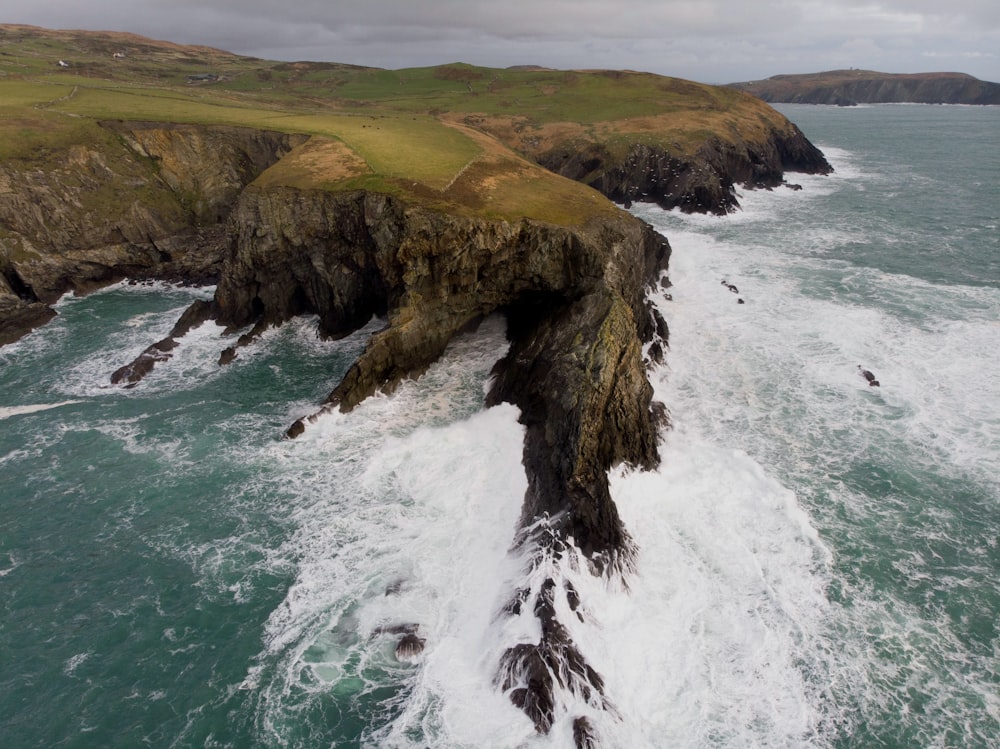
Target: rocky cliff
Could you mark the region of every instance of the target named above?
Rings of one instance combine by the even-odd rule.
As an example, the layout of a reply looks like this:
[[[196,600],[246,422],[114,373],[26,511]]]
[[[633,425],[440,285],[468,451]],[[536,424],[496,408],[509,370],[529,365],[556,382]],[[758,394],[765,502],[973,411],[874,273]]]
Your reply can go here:
[[[679,149],[673,151],[662,146],[635,142],[628,147],[624,156],[616,158],[603,143],[590,143],[582,147],[564,144],[536,156],[539,163],[559,174],[592,186],[613,200],[628,206],[633,202],[653,202],[666,209],[678,208],[686,212],[727,213],[737,208],[735,186],[740,185],[752,188],[771,188],[783,184],[786,171],[826,175],[832,171],[824,155],[792,124],[787,130],[772,129],[759,140],[751,141],[708,138],[691,156]]]
[[[765,80],[730,84],[730,86],[748,92],[768,102],[802,103],[847,106],[866,103],[915,103],[938,104],[1000,105],[1000,84],[980,80],[965,74],[955,73],[891,74],[860,70],[838,70],[814,74],[774,76]]]
[[[105,122],[60,152],[0,163],[0,345],[11,341],[54,315],[49,305],[66,291],[83,291],[123,278],[160,278],[199,283],[215,281],[228,239],[225,222],[240,190],[305,137],[245,128],[139,123]]]
[[[608,469],[623,464],[646,470],[658,464],[658,431],[666,424],[666,408],[655,402],[645,368],[663,355],[668,326],[646,299],[651,284],[667,283],[668,241],[586,185],[621,203],[645,200],[690,211],[726,212],[735,206],[735,184],[769,188],[781,184],[785,170],[828,172],[823,156],[781,115],[749,95],[674,79],[623,71],[490,70],[461,65],[395,72],[302,63],[288,65],[189,48],[181,64],[176,46],[144,40],[141,53],[108,67],[106,39],[98,34],[19,29],[17,39],[45,38],[45,52],[66,43],[90,73],[85,93],[74,78],[51,81],[45,59],[30,42],[19,49],[34,68],[17,65],[0,82],[32,138],[0,144],[0,345],[54,314],[47,305],[67,290],[82,291],[126,276],[216,283],[214,300],[192,304],[167,336],[111,374],[112,381],[130,387],[171,354],[190,330],[211,318],[227,326],[219,345],[219,364],[230,362],[263,331],[298,315],[316,314],[320,335],[342,337],[377,317],[385,322],[316,411],[349,410],[377,391],[387,392],[433,363],[457,333],[496,313],[506,317],[510,351],[496,365],[487,403],[513,402],[525,427],[523,460],[528,486],[513,541],[529,568],[498,617],[525,617],[538,641],[512,643],[496,663],[496,685],[545,733],[564,716],[567,692],[583,698],[596,710],[615,711],[601,676],[572,639],[565,612],[583,621],[587,610],[564,574],[568,566],[625,584],[637,552],[609,492]],[[183,87],[183,66],[208,58],[222,71],[208,96]],[[599,740],[587,715],[571,716],[576,745],[594,748]],[[136,110],[223,126],[120,121]],[[415,653],[425,642],[404,626],[401,650]],[[315,413],[290,424],[288,438],[308,430]],[[267,131],[272,121],[309,135]]]
[[[249,329],[236,346],[252,345],[256,333],[299,314],[316,313],[324,336],[344,336],[378,314],[386,320],[319,410],[348,410],[377,390],[390,391],[404,378],[415,376],[439,357],[453,336],[489,314],[503,313],[509,321],[510,353],[496,365],[496,379],[487,402],[510,401],[519,406],[525,427],[524,464],[529,484],[516,541],[534,559],[557,565],[567,558],[588,565],[595,574],[619,577],[630,572],[635,551],[608,490],[608,469],[621,463],[649,469],[658,463],[657,434],[665,409],[653,403],[642,346],[666,334],[666,326],[646,300],[648,287],[658,282],[667,265],[670,245],[647,225],[622,212],[600,216],[583,226],[567,227],[536,221],[464,217],[410,204],[393,197],[361,191],[345,193],[252,185],[243,192],[229,218],[231,242],[212,304],[195,303],[171,334],[114,375],[118,381],[137,381],[154,363],[167,357],[187,328],[210,316],[234,330]],[[602,690],[601,681],[555,617],[552,600],[566,592],[549,586],[518,594],[550,635],[537,649],[513,648],[499,665],[502,686],[543,732],[552,725],[557,690],[564,688]],[[578,685],[543,680],[522,695],[514,686],[526,673],[565,669],[567,662],[580,673]],[[300,435],[314,416],[293,423],[287,435]],[[224,361],[236,354],[230,349],[221,352]]]

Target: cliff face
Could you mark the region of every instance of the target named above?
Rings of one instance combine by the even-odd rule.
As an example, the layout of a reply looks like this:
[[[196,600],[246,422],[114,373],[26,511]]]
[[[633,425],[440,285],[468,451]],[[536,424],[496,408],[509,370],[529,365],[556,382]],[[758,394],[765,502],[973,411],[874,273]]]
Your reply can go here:
[[[665,267],[670,248],[651,228],[624,213],[576,229],[537,222],[481,219],[451,215],[408,205],[390,197],[362,192],[339,194],[281,188],[263,190],[251,187],[244,193],[232,215],[233,246],[224,266],[215,297],[218,321],[233,327],[279,324],[294,315],[317,312],[322,334],[337,337],[359,328],[374,314],[387,316],[388,326],[377,334],[326,402],[348,410],[379,388],[391,389],[401,378],[419,372],[438,358],[455,333],[492,312],[505,312],[511,320],[539,321],[580,309],[590,309],[586,327],[586,345],[619,346],[629,342],[629,365],[643,372],[638,341],[652,339],[656,329],[645,299],[645,289]],[[515,339],[543,336],[528,324],[511,326]],[[609,315],[619,322],[613,331],[601,328]],[[635,462],[648,463],[648,453]]]
[[[787,131],[773,130],[761,141],[726,141],[716,138],[706,141],[693,156],[639,143],[631,144],[624,159],[617,159],[603,146],[592,143],[580,150],[565,145],[540,154],[537,161],[554,172],[589,185],[615,201],[629,206],[633,202],[653,202],[666,209],[678,208],[687,212],[727,213],[736,208],[735,185],[768,189],[783,184],[785,171],[825,174],[833,171],[822,153],[793,125]]]
[[[956,73],[890,74],[857,70],[842,70],[806,75],[782,75],[759,81],[730,84],[731,86],[755,95],[767,102],[802,103],[847,106],[865,103],[915,103],[938,104],[1000,105],[1000,84],[980,80],[968,75]]]
[[[203,283],[215,279],[227,241],[224,221],[242,188],[303,138],[250,129],[114,122],[96,130],[93,141],[76,144],[44,161],[25,163],[13,161],[0,164],[0,345],[10,341],[53,316],[48,305],[68,290],[82,291],[124,277],[154,277]]]
[[[631,548],[608,491],[606,470],[621,462],[648,467],[656,465],[656,416],[641,347],[666,331],[646,299],[646,291],[666,268],[670,245],[647,225],[622,212],[575,229],[521,219],[516,222],[457,216],[406,204],[388,196],[361,192],[345,193],[250,187],[244,191],[229,219],[232,240],[210,310],[200,303],[186,317],[189,321],[210,315],[233,330],[252,327],[236,346],[252,344],[255,333],[301,314],[317,313],[320,333],[333,337],[347,335],[378,314],[388,320],[327,398],[323,408],[349,410],[378,389],[390,392],[401,379],[419,374],[440,356],[455,334],[486,316],[499,311],[510,320],[511,354],[497,365],[497,378],[489,402],[510,401],[519,406],[528,431],[524,455],[531,485],[524,512],[525,528],[544,515],[561,517],[550,529],[561,544],[571,535],[598,571],[627,569]],[[116,381],[137,382],[157,361],[165,357],[189,324],[182,321],[171,338],[154,346],[115,375]],[[290,437],[306,429],[309,417],[291,426]],[[235,347],[222,352],[224,361],[236,355]]]

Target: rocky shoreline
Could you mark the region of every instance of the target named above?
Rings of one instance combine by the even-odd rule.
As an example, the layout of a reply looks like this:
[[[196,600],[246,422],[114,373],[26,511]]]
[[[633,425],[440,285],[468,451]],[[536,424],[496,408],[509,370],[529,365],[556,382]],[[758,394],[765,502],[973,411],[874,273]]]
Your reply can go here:
[[[301,314],[318,314],[320,334],[331,338],[350,334],[378,315],[386,320],[319,410],[349,410],[378,390],[387,391],[433,364],[456,334],[495,312],[507,318],[510,353],[498,363],[487,403],[515,403],[526,428],[523,461],[529,484],[514,544],[527,551],[537,569],[581,564],[597,575],[624,581],[633,569],[636,550],[610,495],[607,470],[620,463],[647,470],[658,465],[658,433],[666,424],[666,407],[654,402],[645,370],[667,345],[668,326],[646,299],[650,287],[664,282],[671,248],[652,228],[624,211],[602,212],[578,227],[449,213],[381,193],[253,185],[254,178],[305,137],[251,130],[142,123],[106,123],[120,151],[114,160],[81,144],[50,174],[0,167],[0,226],[18,241],[19,254],[0,267],[3,343],[53,314],[47,305],[67,290],[82,291],[123,277],[217,282],[214,301],[194,303],[169,334],[113,374],[115,383],[135,384],[178,345],[187,331],[211,318],[244,336],[220,351],[220,364],[230,361],[262,331]],[[785,170],[828,171],[821,154],[796,131],[750,154],[707,143],[696,162],[680,162],[654,149],[634,146],[624,163],[595,162],[571,156],[547,164],[564,175],[585,179],[616,200],[650,200],[691,210],[723,212],[733,207],[736,182],[765,188],[781,184]],[[554,723],[560,689],[581,696],[598,709],[613,710],[601,678],[571,640],[556,611],[580,602],[574,592],[556,584],[554,572],[536,587],[513,592],[505,616],[531,612],[543,633],[538,644],[511,646],[497,666],[497,684],[543,733]],[[95,190],[144,192],[146,204],[122,200],[122,209],[97,226],[89,224],[83,193]],[[574,718],[577,746],[596,746],[598,741],[586,716]],[[307,415],[288,428],[288,437],[299,435],[313,417]]]

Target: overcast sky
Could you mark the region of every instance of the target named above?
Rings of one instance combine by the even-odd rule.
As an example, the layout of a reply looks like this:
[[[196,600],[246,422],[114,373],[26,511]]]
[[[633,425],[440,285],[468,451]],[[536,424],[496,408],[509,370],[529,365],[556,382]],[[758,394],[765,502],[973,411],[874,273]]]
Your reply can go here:
[[[33,24],[50,28],[130,31],[158,39],[219,47],[237,53],[279,60],[322,60],[394,68],[460,61],[496,67],[530,63],[558,68],[616,68],[642,70],[713,83],[743,81],[784,73],[800,73],[854,67],[890,72],[957,71],[1000,82],[1000,0],[623,0],[223,0],[2,0],[0,22]]]

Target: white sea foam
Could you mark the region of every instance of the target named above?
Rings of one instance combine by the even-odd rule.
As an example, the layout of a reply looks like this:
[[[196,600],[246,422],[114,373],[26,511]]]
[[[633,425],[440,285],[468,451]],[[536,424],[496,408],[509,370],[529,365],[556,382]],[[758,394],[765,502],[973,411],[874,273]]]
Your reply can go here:
[[[726,219],[642,211],[643,217],[667,231],[674,249],[671,262],[672,300],[657,302],[672,327],[668,377],[656,380],[657,395],[671,408],[683,452],[693,444],[734,447],[793,488],[822,519],[827,534],[847,542],[862,565],[898,555],[876,545],[888,543],[915,550],[894,563],[909,585],[927,587],[928,596],[950,588],[974,610],[1000,591],[986,580],[994,554],[984,536],[958,538],[955,512],[963,512],[987,524],[1000,487],[1000,349],[995,345],[1000,294],[990,287],[934,284],[911,276],[847,264],[835,255],[856,230],[866,242],[892,242],[892,226],[826,229],[810,219],[799,226],[800,194],[750,193],[745,232]],[[949,727],[965,722],[974,743],[989,732],[988,721],[971,719],[970,705],[997,705],[989,687],[998,661],[970,651],[946,615],[931,616],[902,597],[843,578],[832,570],[793,563],[799,586],[821,592],[827,584],[851,600],[848,608],[814,599],[820,619],[806,612],[797,644],[808,668],[830,680],[829,695],[816,690],[814,680],[803,681],[801,722],[787,721],[787,728],[841,724],[842,731],[860,716],[904,716],[912,699],[927,700],[921,716],[901,720],[923,745],[947,745]],[[933,477],[968,482],[985,493],[966,508],[924,507],[906,489]],[[889,492],[875,500],[857,486],[869,477],[852,473],[886,471]],[[877,181],[877,176],[838,168],[846,190],[852,180]],[[872,388],[857,374],[858,363],[874,371],[882,387]],[[962,563],[944,564],[940,554],[950,554],[961,548]],[[743,305],[719,282],[724,278],[738,286]],[[736,459],[713,473],[723,477],[742,463]],[[681,492],[697,492],[689,479],[675,481]],[[778,744],[796,744],[789,730]],[[796,545],[786,538],[781,548],[791,551]]]
[[[824,657],[828,553],[793,495],[743,453],[714,446],[680,428],[664,447],[664,467],[653,473],[614,473],[613,490],[625,521],[640,545],[639,571],[627,592],[564,563],[540,567],[526,580],[527,562],[509,551],[526,486],[521,460],[523,432],[510,405],[478,412],[488,369],[503,350],[501,327],[464,338],[418,381],[404,383],[392,397],[371,397],[349,414],[331,413],[314,422],[298,440],[273,444],[261,458],[293,497],[290,521],[298,529],[273,561],[296,566],[296,581],[266,627],[266,647],[240,687],[259,694],[259,727],[268,740],[280,740],[288,716],[331,693],[345,706],[388,684],[402,691],[357,711],[372,745],[391,747],[518,746],[572,747],[572,718],[587,714],[606,747],[627,747],[659,744],[732,746],[821,743],[837,710],[824,702],[822,678],[832,669]],[[604,678],[613,712],[605,712],[565,694],[559,696],[556,723],[548,736],[537,736],[531,722],[495,686],[496,669],[504,650],[517,642],[536,642],[539,632],[534,616],[501,617],[497,614],[516,588],[539,584],[546,574],[572,583],[582,596],[585,622],[567,610],[559,613],[583,654]],[[399,635],[375,634],[382,628],[416,623],[427,647],[415,663],[400,663],[391,652]],[[386,724],[370,721],[380,709],[393,716]]]
[[[391,397],[374,395],[348,414],[333,412],[314,422],[298,440],[274,444],[261,456],[292,499],[290,521],[298,529],[278,555],[296,563],[296,581],[267,624],[265,650],[242,686],[261,692],[261,731],[279,741],[285,715],[333,691],[346,706],[382,684],[403,689],[405,699],[386,698],[394,719],[387,725],[374,722],[363,710],[353,718],[369,725],[369,740],[381,746],[493,745],[497,736],[529,737],[535,732],[529,720],[491,686],[497,662],[493,620],[519,564],[508,553],[526,484],[520,461],[523,433],[512,406],[480,410],[488,370],[506,348],[501,321],[491,320],[478,333],[455,341],[443,359],[417,380],[404,382]],[[398,662],[392,651],[400,635],[378,632],[398,625],[416,625],[427,646],[415,663]]]
[[[994,341],[1000,316],[1000,294],[988,287],[941,285],[872,268],[849,267],[820,254],[801,254],[801,244],[772,248],[743,236],[739,244],[716,224],[695,226],[685,217],[648,212],[643,217],[668,230],[675,250],[671,270],[673,303],[665,311],[668,321],[691,320],[691,327],[677,326],[672,343],[684,353],[670,361],[705,424],[712,424],[710,409],[717,409],[721,429],[730,418],[769,419],[779,439],[785,431],[774,409],[822,428],[842,422],[846,414],[866,425],[852,436],[859,449],[890,434],[927,447],[926,459],[959,469],[985,468],[984,475],[1000,475],[1000,355]],[[871,390],[857,374],[858,363],[874,372],[882,387]],[[743,305],[719,283],[723,278],[738,286]],[[765,200],[776,219],[783,204],[772,196]],[[764,408],[762,413],[740,407],[740,402]],[[843,240],[830,235],[829,247],[837,247]]]
[[[90,658],[94,654],[90,651],[79,653],[69,658],[65,663],[63,669],[63,673],[68,676],[74,676],[77,669]]]
[[[32,404],[18,406],[4,407],[0,407],[0,420],[9,418],[18,415],[31,414],[81,402],[80,400],[68,400],[54,403]]]
[[[622,726],[606,725],[606,734],[616,737],[615,746],[753,746],[822,744],[833,718],[821,697],[830,666],[823,659],[830,607],[824,595],[829,554],[793,495],[744,454],[706,444],[679,429],[663,444],[664,466],[656,472],[616,474],[613,487],[622,515],[640,547],[639,570],[628,594],[604,601],[593,591],[581,592],[600,624],[591,650],[603,652],[594,662],[608,676],[609,692],[623,714]],[[576,635],[587,646],[589,633],[583,631]]]

